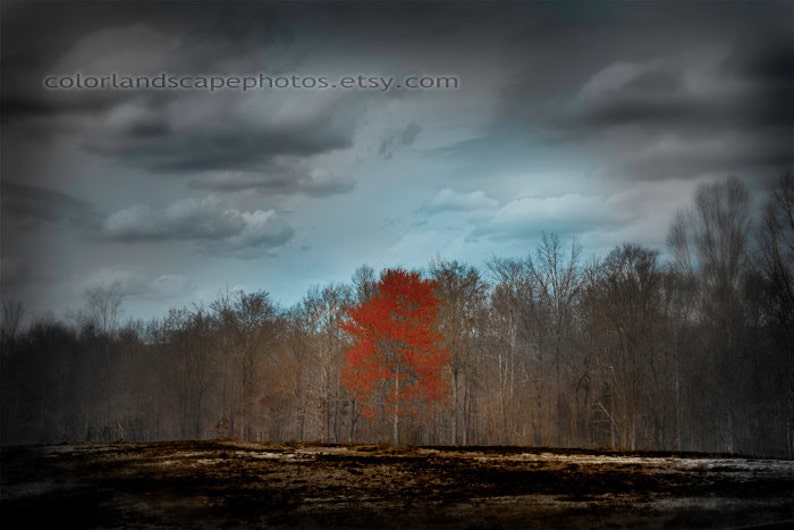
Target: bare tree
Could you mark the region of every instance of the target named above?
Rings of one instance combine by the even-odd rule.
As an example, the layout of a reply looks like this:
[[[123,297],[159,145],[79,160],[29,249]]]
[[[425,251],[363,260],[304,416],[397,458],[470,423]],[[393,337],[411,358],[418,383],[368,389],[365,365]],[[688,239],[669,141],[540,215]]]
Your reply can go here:
[[[656,328],[661,322],[659,300],[660,276],[657,269],[657,252],[630,244],[626,244],[612,251],[603,262],[603,284],[604,300],[603,309],[608,316],[612,340],[606,346],[603,357],[607,376],[612,384],[611,403],[600,403],[612,423],[614,445],[633,450],[638,447],[638,432],[652,433],[654,425],[646,424],[642,430],[641,422],[652,423],[654,406],[659,400],[658,360],[656,352],[660,338]]]
[[[86,309],[88,317],[98,326],[100,332],[104,334],[110,334],[116,329],[117,319],[123,296],[121,289],[121,284],[118,280],[108,285],[102,283],[96,286],[88,288],[83,292],[87,303]]]
[[[476,270],[457,261],[444,261],[439,259],[433,261],[430,266],[430,272],[437,285],[437,297],[440,301],[439,312],[437,318],[439,329],[445,338],[446,345],[452,355],[450,367],[452,374],[452,423],[451,428],[453,444],[468,444],[471,425],[472,410],[475,405],[474,394],[476,382],[476,367],[480,363],[476,350],[478,329],[484,324],[485,310],[484,304],[487,287]]]
[[[378,281],[374,270],[371,266],[365,265],[361,265],[354,273],[352,279],[357,303],[361,304],[367,301],[373,297],[377,291],[377,283]]]
[[[236,404],[236,414],[229,414],[232,432],[237,432],[244,439],[252,439],[256,436],[252,413],[256,403],[264,403],[265,395],[257,395],[256,390],[261,387],[258,378],[266,367],[262,366],[272,358],[277,348],[278,332],[278,311],[271,301],[268,292],[262,291],[248,294],[240,290],[234,297],[226,296],[213,303],[212,308],[221,324],[223,339],[220,343],[224,356],[228,356],[233,367],[230,372],[235,374],[236,384],[230,389],[237,395]],[[240,426],[236,425],[235,416],[239,416]]]
[[[550,352],[553,369],[555,400],[555,431],[557,444],[570,443],[572,433],[564,434],[568,430],[564,424],[565,416],[571,416],[571,412],[567,409],[568,402],[564,393],[564,375],[566,348],[572,344],[573,331],[574,301],[580,283],[579,268],[580,246],[573,240],[567,253],[563,248],[559,236],[554,234],[543,233],[535,253],[535,259],[529,262],[530,271],[538,298],[536,315],[545,315],[549,325],[537,327],[544,336],[538,350],[543,357]],[[570,421],[576,417],[569,417]]]
[[[173,394],[177,405],[176,418],[181,437],[190,438],[201,438],[205,436],[203,420],[207,403],[207,397],[212,381],[213,358],[212,353],[212,343],[213,325],[209,316],[203,308],[198,307],[193,311],[183,308],[178,310],[172,309],[156,331],[157,342],[165,370],[163,377],[168,383],[167,391]]]
[[[794,174],[786,173],[771,191],[764,213],[763,224],[761,230],[761,241],[762,247],[761,262],[766,274],[774,283],[776,293],[779,297],[780,308],[781,312],[779,316],[784,324],[794,324]]]
[[[352,295],[349,289],[343,285],[333,284],[323,288],[313,287],[302,301],[300,312],[300,320],[306,339],[306,345],[314,364],[314,379],[308,382],[311,394],[317,398],[317,403],[320,413],[320,439],[324,442],[331,440],[338,441],[340,437],[340,420],[342,404],[342,389],[340,385],[340,371],[345,349],[345,340],[339,325],[343,320],[345,312],[352,302]]]
[[[785,427],[787,453],[789,457],[794,456],[794,175],[790,171],[781,177],[772,189],[764,211],[763,223],[760,232],[761,251],[760,258],[761,269],[769,285],[768,289],[772,304],[770,315],[774,328],[774,338],[780,353],[779,359],[775,363],[775,368],[784,374],[781,391],[783,397],[781,405],[783,422]]]
[[[497,400],[493,407],[489,407],[489,415],[493,415],[495,409],[499,422],[488,425],[489,436],[486,443],[519,443],[519,418],[523,416],[517,392],[519,386],[526,386],[531,376],[527,371],[526,360],[518,353],[522,343],[522,334],[528,333],[534,325],[528,321],[534,316],[531,305],[535,301],[526,261],[506,258],[494,258],[487,264],[495,281],[490,293],[486,346],[488,366],[482,368],[489,373],[485,375],[488,385],[493,385],[496,390],[489,398]],[[544,377],[535,373],[539,398],[542,394]],[[533,408],[528,404],[530,413],[541,414],[542,407]]]
[[[0,338],[2,346],[3,354],[7,354],[6,348],[14,341],[19,331],[20,326],[24,313],[24,307],[22,302],[14,300],[3,300],[2,307],[2,327],[0,327]]]
[[[741,381],[740,343],[743,326],[741,283],[749,264],[750,196],[746,187],[736,176],[712,183],[703,184],[698,187],[693,208],[680,212],[675,219],[668,236],[668,243],[675,257],[675,264],[685,275],[696,279],[699,290],[698,318],[707,333],[707,348],[710,352],[710,370],[717,374],[709,394],[715,401],[713,409],[721,414],[704,414],[704,422],[711,421],[717,449],[732,451],[736,448],[737,418],[737,389]]]

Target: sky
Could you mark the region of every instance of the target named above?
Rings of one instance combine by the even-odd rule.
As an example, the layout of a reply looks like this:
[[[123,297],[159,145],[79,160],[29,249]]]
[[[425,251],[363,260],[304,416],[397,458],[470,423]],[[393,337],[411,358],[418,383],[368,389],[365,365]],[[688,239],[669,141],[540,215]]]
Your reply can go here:
[[[470,2],[245,3],[229,2],[2,2],[1,166],[2,197],[1,298],[22,301],[28,315],[63,315],[85,303],[85,289],[119,282],[125,317],[149,319],[175,307],[210,302],[225,290],[266,291],[285,308],[299,301],[311,286],[348,281],[359,266],[421,268],[437,257],[483,267],[493,256],[522,257],[531,253],[543,231],[580,243],[584,256],[602,256],[625,241],[665,251],[666,232],[676,210],[689,205],[698,184],[737,174],[758,200],[773,179],[794,166],[794,4],[790,2]],[[161,77],[184,85],[180,88],[124,87],[118,80]],[[200,85],[213,76],[225,85],[213,91]],[[261,84],[242,91],[243,77]],[[432,88],[410,88],[420,78]]]

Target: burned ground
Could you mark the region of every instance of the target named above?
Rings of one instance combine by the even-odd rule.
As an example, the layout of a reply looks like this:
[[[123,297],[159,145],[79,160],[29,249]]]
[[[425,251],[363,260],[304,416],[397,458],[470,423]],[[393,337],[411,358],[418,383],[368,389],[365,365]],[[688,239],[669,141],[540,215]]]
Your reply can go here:
[[[3,448],[0,504],[3,528],[144,528],[148,527],[229,528],[736,528],[772,523],[762,528],[783,528],[794,523],[794,461],[707,455],[596,452],[516,448],[423,448],[397,449],[373,446],[272,445],[226,441],[139,443]]]

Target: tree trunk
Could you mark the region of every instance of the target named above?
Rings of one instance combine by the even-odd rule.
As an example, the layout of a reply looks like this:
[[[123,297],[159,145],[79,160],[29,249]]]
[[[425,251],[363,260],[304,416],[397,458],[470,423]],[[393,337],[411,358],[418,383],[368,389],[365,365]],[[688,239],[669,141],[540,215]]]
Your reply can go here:
[[[394,405],[393,426],[393,442],[395,446],[399,446],[399,389],[400,391],[399,382],[400,384],[399,369],[395,374],[395,401]]]

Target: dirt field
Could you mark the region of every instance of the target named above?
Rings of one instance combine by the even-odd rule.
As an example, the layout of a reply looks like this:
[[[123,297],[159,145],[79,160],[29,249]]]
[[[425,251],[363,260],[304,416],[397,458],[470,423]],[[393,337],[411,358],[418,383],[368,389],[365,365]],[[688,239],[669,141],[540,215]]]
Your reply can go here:
[[[138,528],[161,527],[204,528],[534,528],[794,528],[794,462],[695,455],[605,453],[514,448],[418,448],[401,450],[372,446],[275,445],[210,441],[139,444],[73,445],[2,449],[0,487],[0,524],[4,528]]]

